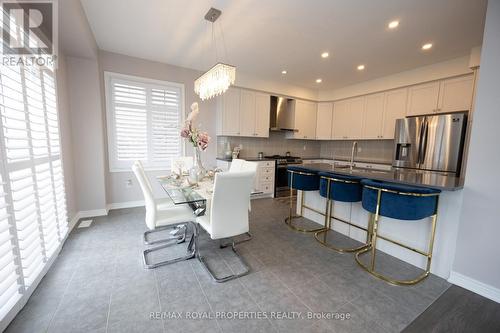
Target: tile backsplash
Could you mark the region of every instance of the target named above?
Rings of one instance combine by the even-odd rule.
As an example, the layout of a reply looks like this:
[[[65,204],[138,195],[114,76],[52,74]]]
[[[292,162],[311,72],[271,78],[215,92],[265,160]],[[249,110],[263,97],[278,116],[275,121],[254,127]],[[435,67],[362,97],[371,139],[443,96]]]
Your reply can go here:
[[[393,158],[393,150],[394,140],[358,140],[358,151],[356,154],[356,158],[360,161],[364,160],[374,162],[391,163]],[[343,158],[350,159],[353,141],[346,140],[348,141],[322,141],[320,155],[323,158]]]
[[[245,158],[257,158],[258,152],[262,152],[266,155],[278,154],[283,155],[288,151],[294,156],[298,156],[304,158],[320,157],[325,158],[344,158],[349,159],[351,154],[352,141],[322,141],[304,140],[286,139],[284,132],[270,132],[269,138],[237,137],[225,137],[221,136],[217,137],[217,157],[223,157],[226,143],[228,141],[232,149],[237,145],[242,145],[240,157]],[[364,160],[373,162],[392,163],[393,145],[393,140],[358,140],[358,150],[356,157],[358,161]]]
[[[283,155],[288,151],[290,152],[292,156],[298,156],[303,158],[312,157],[319,157],[321,149],[321,142],[310,140],[304,140],[286,139],[284,132],[270,132],[269,138],[237,137],[217,137],[217,157],[223,157],[226,143],[229,142],[232,150],[235,146],[242,145],[242,149],[240,155],[243,158],[257,158],[258,152],[262,152],[266,155],[278,154]]]

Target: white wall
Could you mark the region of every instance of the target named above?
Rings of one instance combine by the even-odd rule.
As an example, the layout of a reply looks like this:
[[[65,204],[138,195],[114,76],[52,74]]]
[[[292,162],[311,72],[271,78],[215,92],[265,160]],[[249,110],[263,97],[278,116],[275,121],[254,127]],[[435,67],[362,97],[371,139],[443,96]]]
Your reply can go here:
[[[469,67],[470,55],[462,57],[410,70],[349,86],[333,90],[326,90],[320,91],[318,97],[320,101],[330,101],[371,93],[392,89],[448,77],[471,73],[472,71]]]
[[[500,80],[500,0],[489,0],[487,9],[485,29],[481,58],[481,65],[477,91],[473,125],[469,151],[468,168],[463,197],[455,260],[453,266],[452,281],[465,287],[494,299],[500,303],[500,252],[498,236],[500,232],[499,209],[500,197],[500,179],[498,174],[500,162],[500,148],[498,144],[498,127],[500,123],[500,96],[499,92]]]
[[[69,105],[70,109],[75,185],[78,211],[101,210],[106,209],[106,193],[104,167],[104,139],[100,83],[98,65],[96,59],[89,59],[73,57],[66,57],[67,73],[67,86],[69,93]]]

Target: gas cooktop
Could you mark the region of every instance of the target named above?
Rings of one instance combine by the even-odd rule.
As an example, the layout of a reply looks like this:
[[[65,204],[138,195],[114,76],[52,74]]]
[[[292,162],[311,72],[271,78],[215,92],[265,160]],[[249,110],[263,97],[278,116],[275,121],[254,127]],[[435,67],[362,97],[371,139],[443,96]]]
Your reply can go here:
[[[281,165],[294,164],[300,164],[302,163],[302,159],[299,157],[294,156],[278,155],[272,155],[268,156],[264,156],[266,157],[264,158],[275,159],[277,164]]]

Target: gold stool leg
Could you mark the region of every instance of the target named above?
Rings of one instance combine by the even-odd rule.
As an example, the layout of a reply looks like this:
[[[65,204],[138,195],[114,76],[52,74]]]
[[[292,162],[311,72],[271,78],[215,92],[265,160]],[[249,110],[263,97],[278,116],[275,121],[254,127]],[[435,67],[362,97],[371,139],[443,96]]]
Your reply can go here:
[[[363,269],[372,275],[391,284],[399,286],[405,286],[417,284],[424,279],[429,276],[432,257],[433,246],[435,234],[437,215],[437,206],[436,209],[436,213],[432,216],[431,223],[431,227],[428,253],[421,253],[427,257],[427,263],[425,271],[414,279],[408,280],[393,279],[382,274],[376,271],[375,268],[376,244],[380,205],[381,193],[381,189],[378,192],[376,213],[372,219],[373,223],[372,228],[370,246],[362,250],[355,253],[355,260]],[[369,267],[360,260],[359,256],[364,254],[371,251],[371,263]],[[411,250],[412,248],[383,237],[382,238],[409,249]]]
[[[327,213],[325,217],[326,221],[325,222],[325,229],[320,231],[316,232],[314,236],[317,241],[324,246],[330,249],[334,250],[338,252],[343,253],[355,252],[365,248],[369,245],[365,244],[358,247],[352,248],[339,248],[332,244],[327,241],[327,236],[329,232],[334,230],[331,230],[333,214],[332,215],[333,209],[333,200],[327,199]],[[327,198],[331,197],[330,196],[330,179],[328,179],[327,187],[328,185],[327,194]],[[350,222],[339,219],[341,221],[350,225]],[[320,239],[320,235],[323,235],[322,239]]]
[[[289,201],[290,208],[289,213],[289,217],[285,218],[285,224],[291,229],[298,232],[307,233],[311,233],[320,231],[325,229],[325,227],[315,228],[309,229],[297,227],[298,226],[293,225],[293,220],[302,217],[304,204],[304,193],[301,194],[300,211],[300,215],[293,215],[293,197],[292,199],[293,191],[293,177],[294,179],[293,172],[291,173],[290,190],[290,203]]]

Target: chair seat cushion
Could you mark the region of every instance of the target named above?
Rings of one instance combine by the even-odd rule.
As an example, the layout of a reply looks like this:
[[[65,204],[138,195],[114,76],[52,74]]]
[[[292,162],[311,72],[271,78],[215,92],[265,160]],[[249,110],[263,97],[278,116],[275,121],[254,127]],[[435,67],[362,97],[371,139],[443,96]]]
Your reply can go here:
[[[342,175],[333,173],[320,172],[318,175],[321,177],[329,177],[327,178],[357,182],[355,183],[347,183],[340,181],[330,180],[330,187],[329,198],[336,201],[347,202],[357,202],[361,201],[362,197],[362,187],[360,183],[361,179],[360,177],[346,175]],[[324,178],[320,178],[320,195],[326,198],[328,190],[328,180]]]
[[[403,193],[410,193],[427,195],[430,194],[439,194],[441,191],[437,189],[418,187],[406,185],[389,183],[365,179],[361,181],[363,186],[362,203],[363,208],[372,213],[376,212],[378,190],[368,188],[365,186],[370,186],[399,192],[404,194],[386,192],[382,191],[381,198],[381,203],[379,213],[382,216],[402,220],[419,220],[434,215],[436,212],[438,196],[422,196],[406,195]]]
[[[170,225],[185,222],[191,222],[195,220],[195,216],[192,209],[187,205],[173,205],[166,209],[162,209],[157,211],[156,222],[156,227]]]
[[[310,170],[306,168],[295,166],[291,166],[286,169],[293,172],[288,172],[288,186],[294,189],[305,191],[315,191],[319,189],[319,179],[318,172]],[[293,176],[293,182],[292,179],[292,174]]]

